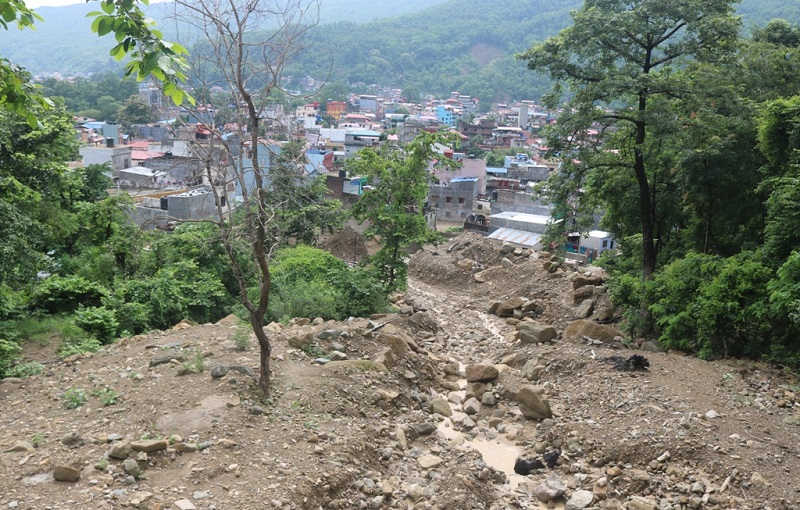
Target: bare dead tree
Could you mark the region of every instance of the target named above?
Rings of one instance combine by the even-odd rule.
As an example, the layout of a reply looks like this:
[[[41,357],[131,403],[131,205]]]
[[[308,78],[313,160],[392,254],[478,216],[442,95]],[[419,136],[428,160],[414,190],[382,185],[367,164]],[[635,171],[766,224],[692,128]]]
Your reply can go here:
[[[268,202],[267,193],[270,151],[261,137],[267,108],[273,94],[282,90],[281,81],[285,67],[303,48],[302,39],[319,18],[319,0],[175,0],[175,23],[181,33],[178,38],[191,52],[190,86],[201,101],[188,110],[204,123],[210,134],[207,140],[193,145],[195,154],[200,158],[216,201],[216,224],[234,276],[238,283],[241,301],[249,314],[249,320],[260,347],[260,372],[259,385],[265,395],[270,396],[270,341],[264,330],[264,321],[269,302],[271,284],[270,261],[277,244],[275,213],[278,205]],[[224,130],[215,125],[212,110],[203,107],[203,95],[211,91],[224,92],[233,104],[234,119]],[[257,287],[257,297],[251,297],[249,290],[254,280]],[[235,204],[230,199],[235,188],[238,199]]]

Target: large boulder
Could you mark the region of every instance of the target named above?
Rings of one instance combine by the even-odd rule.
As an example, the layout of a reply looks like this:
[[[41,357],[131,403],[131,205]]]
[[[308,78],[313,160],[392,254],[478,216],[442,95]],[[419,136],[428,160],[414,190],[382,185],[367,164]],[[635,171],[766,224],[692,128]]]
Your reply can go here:
[[[585,319],[591,316],[594,310],[594,301],[591,297],[583,301],[575,310],[574,315],[577,318],[581,319]]]
[[[595,286],[591,285],[587,285],[576,289],[573,292],[573,299],[577,304],[585,299],[590,298],[594,295]]]
[[[517,395],[517,402],[522,413],[526,418],[533,419],[546,419],[552,417],[552,412],[548,400],[544,394],[544,389],[540,386],[534,386],[526,385],[521,388]]]
[[[508,317],[513,316],[515,310],[521,308],[524,303],[523,299],[519,297],[515,297],[502,302],[495,310],[495,314],[500,317]]]
[[[580,337],[585,336],[595,340],[599,340],[605,342],[612,342],[616,336],[624,336],[621,332],[609,326],[599,324],[586,320],[577,320],[570,323],[564,332],[563,338]]]
[[[566,484],[562,478],[556,473],[550,473],[542,484],[533,489],[533,493],[542,503],[547,503],[563,496],[567,488]]]
[[[472,365],[468,365],[465,370],[467,382],[486,382],[491,381],[497,378],[499,374],[498,370],[495,366],[488,364],[474,364]]]
[[[553,340],[557,337],[557,332],[553,326],[539,324],[535,322],[525,321],[518,324],[518,328],[519,338],[522,344],[536,344]]]
[[[601,277],[594,275],[589,275],[577,274],[572,280],[573,289],[578,289],[587,285],[596,286],[602,284],[603,281]]]

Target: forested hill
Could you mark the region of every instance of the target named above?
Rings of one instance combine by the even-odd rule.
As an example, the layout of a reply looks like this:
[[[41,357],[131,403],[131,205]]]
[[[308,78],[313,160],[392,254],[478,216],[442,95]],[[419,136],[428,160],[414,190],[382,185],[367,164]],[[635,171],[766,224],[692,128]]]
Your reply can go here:
[[[537,96],[546,86],[545,81],[527,71],[522,63],[513,59],[513,54],[555,33],[570,22],[569,11],[580,4],[579,0],[550,1],[542,0],[508,0],[504,2],[487,2],[483,0],[411,0],[394,3],[390,9],[385,1],[351,0],[323,0],[322,23],[311,33],[312,45],[290,71],[293,76],[309,75],[324,78],[332,68],[332,80],[385,84],[443,94],[455,90],[481,97],[484,101]],[[0,32],[0,55],[24,66],[35,73],[59,71],[63,74],[118,69],[119,65],[107,53],[113,42],[110,37],[99,39],[90,32],[86,13],[97,8],[91,3],[65,7],[36,9],[46,19],[34,30]],[[747,27],[780,17],[795,23],[800,21],[800,2],[787,2],[780,0],[743,0],[738,7]],[[152,14],[157,20],[163,16],[169,4],[154,4]]]

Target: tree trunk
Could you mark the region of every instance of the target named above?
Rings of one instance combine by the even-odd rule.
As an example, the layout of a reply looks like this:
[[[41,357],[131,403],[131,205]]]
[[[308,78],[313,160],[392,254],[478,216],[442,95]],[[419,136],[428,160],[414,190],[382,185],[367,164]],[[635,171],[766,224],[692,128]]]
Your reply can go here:
[[[259,386],[266,397],[271,397],[270,368],[271,345],[263,327],[263,317],[259,317],[255,315],[251,315],[251,325],[258,341],[260,353],[260,367]]]

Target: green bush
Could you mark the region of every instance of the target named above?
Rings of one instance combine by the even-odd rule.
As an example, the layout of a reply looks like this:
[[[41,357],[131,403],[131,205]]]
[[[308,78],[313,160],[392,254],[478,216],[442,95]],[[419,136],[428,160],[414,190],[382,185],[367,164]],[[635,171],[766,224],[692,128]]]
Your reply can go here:
[[[71,276],[64,277],[52,276],[42,282],[33,292],[32,301],[35,307],[50,313],[62,313],[74,311],[81,305],[89,307],[96,307],[101,305],[101,299],[106,293],[106,289],[96,283],[81,277]]]
[[[69,409],[73,409],[81,406],[85,404],[88,400],[88,396],[85,391],[79,388],[71,387],[66,390],[62,396],[66,407]]]
[[[0,338],[0,377],[4,377],[8,376],[7,372],[14,364],[21,354],[21,347],[15,342]]]
[[[12,377],[25,378],[40,374],[43,372],[45,367],[41,363],[35,362],[28,362],[14,365],[7,370],[5,375],[8,377]]]
[[[160,269],[152,277],[125,281],[111,299],[106,301],[112,308],[116,308],[123,328],[132,332],[141,331],[148,327],[166,329],[187,318],[200,323],[213,322],[226,315],[230,305],[233,301],[232,296],[228,294],[222,282],[212,274],[204,271],[193,261],[182,261]],[[135,317],[122,318],[123,303],[138,303],[136,307],[128,310],[136,313]],[[147,314],[147,326],[143,325],[144,314]]]
[[[80,338],[76,338],[66,341],[63,343],[59,352],[59,356],[63,359],[76,354],[80,354],[97,352],[102,347],[99,341],[95,338],[87,336]]]
[[[660,339],[665,347],[689,350],[697,353],[704,358],[723,356],[755,356],[769,352],[770,344],[771,317],[768,305],[769,296],[767,286],[773,272],[751,252],[743,252],[733,257],[722,259],[706,255],[691,254],[670,264],[654,276],[648,287],[653,302],[649,309],[661,333]]]
[[[279,321],[286,321],[295,317],[321,317],[325,319],[339,319],[341,316],[339,312],[339,304],[342,297],[336,288],[323,281],[308,281],[298,280],[290,284],[284,283],[270,295],[269,314],[270,320]]]
[[[346,270],[347,266],[344,262],[328,252],[304,245],[280,250],[272,264],[271,271],[274,279],[283,283],[290,283],[297,280],[312,281],[324,281],[328,282],[340,272]]]
[[[340,304],[340,317],[365,317],[375,313],[385,311],[388,306],[388,301],[385,289],[381,282],[377,273],[374,269],[357,267],[355,268],[346,268],[334,277],[334,284],[341,293],[342,297]]]
[[[75,324],[88,333],[93,335],[103,344],[111,343],[116,337],[119,331],[119,324],[113,311],[104,307],[85,308],[81,307],[75,313]]]

